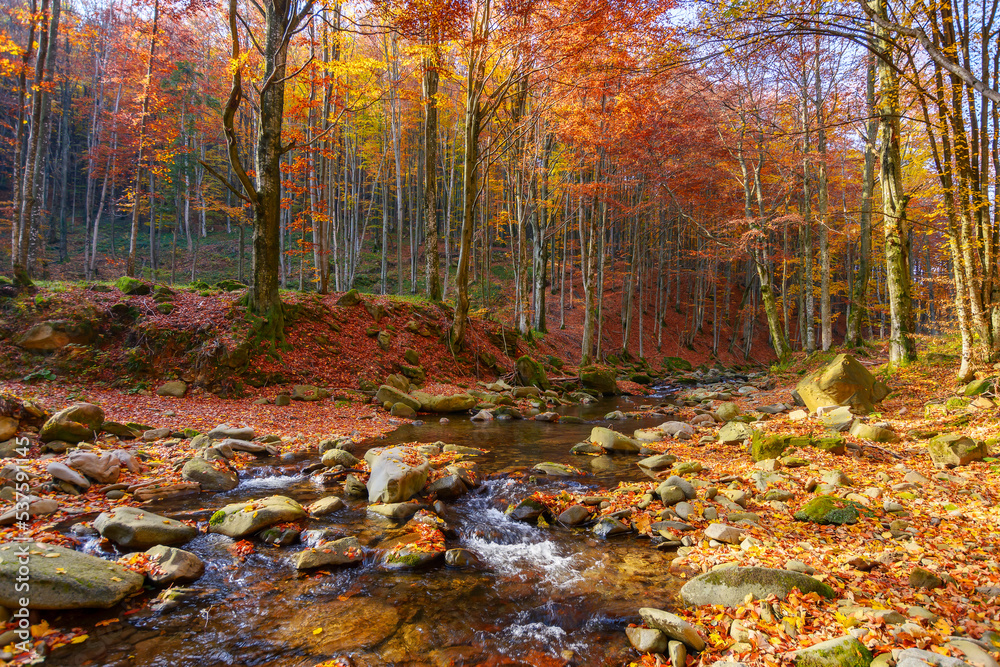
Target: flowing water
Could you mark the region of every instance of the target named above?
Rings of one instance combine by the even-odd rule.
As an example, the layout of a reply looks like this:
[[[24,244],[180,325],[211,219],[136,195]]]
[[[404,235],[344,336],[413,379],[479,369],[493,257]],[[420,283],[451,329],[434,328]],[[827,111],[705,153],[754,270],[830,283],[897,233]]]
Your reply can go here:
[[[448,548],[465,547],[482,561],[477,569],[457,570],[440,565],[416,572],[387,572],[368,560],[360,566],[302,574],[293,569],[291,556],[306,545],[274,548],[262,544],[242,563],[229,552],[233,539],[205,533],[183,547],[205,560],[207,572],[168,608],[143,607],[128,616],[120,610],[66,615],[56,623],[83,626],[92,635],[86,644],[54,654],[47,663],[155,667],[237,665],[313,666],[325,660],[348,658],[343,664],[420,666],[455,665],[621,665],[632,656],[623,630],[642,606],[668,606],[678,584],[667,574],[671,553],[662,553],[634,536],[598,542],[587,531],[537,527],[508,519],[503,510],[541,487],[524,476],[499,474],[448,506]],[[476,459],[482,476],[526,469],[541,461],[554,461],[586,467],[590,460],[568,454],[611,409],[631,411],[655,398],[608,399],[591,406],[562,409],[589,421],[583,425],[527,421],[472,422],[465,416],[452,416],[446,424],[407,425],[361,448],[409,442],[446,442],[488,449],[489,453]],[[261,465],[244,472],[241,485],[229,493],[185,499],[149,506],[150,511],[204,521],[222,504],[275,494],[289,495],[304,504],[342,489],[320,487],[298,472],[316,457],[281,465]],[[399,524],[367,514],[365,502],[348,500],[347,508],[308,526],[340,535],[356,535],[363,544],[374,545]],[[614,469],[578,478],[540,481],[546,491],[614,487],[619,481],[643,479],[630,456],[619,458]],[[614,422],[614,428],[626,433],[664,421],[660,418]],[[96,539],[84,546],[96,553]],[[118,618],[97,628],[95,622]]]

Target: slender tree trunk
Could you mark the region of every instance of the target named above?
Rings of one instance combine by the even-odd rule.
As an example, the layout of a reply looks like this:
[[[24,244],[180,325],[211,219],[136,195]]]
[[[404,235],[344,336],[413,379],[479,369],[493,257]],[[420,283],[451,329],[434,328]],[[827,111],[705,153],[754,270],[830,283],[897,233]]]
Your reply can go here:
[[[150,103],[150,88],[152,81],[152,72],[154,64],[159,13],[159,0],[154,0],[154,7],[146,73],[143,88],[143,97],[139,122],[138,139],[138,154],[136,164],[136,175],[129,249],[129,253],[126,268],[126,275],[135,278],[136,251],[138,236],[140,206],[143,180],[143,165],[145,146],[145,135]]]
[[[423,219],[425,227],[426,293],[427,298],[432,301],[440,301],[442,297],[438,248],[438,218],[437,207],[438,189],[437,166],[438,142],[438,124],[437,95],[439,78],[438,65],[439,55],[436,43],[424,59],[423,91],[425,103],[424,144],[424,168]]]

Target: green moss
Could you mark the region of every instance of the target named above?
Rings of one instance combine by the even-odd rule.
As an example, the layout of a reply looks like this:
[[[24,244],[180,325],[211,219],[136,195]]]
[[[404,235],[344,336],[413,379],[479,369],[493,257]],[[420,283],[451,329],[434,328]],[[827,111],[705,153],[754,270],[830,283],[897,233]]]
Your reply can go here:
[[[840,525],[857,523],[861,513],[861,507],[858,503],[830,495],[823,495],[811,500],[794,515],[795,520],[816,523],[822,525]]]
[[[421,564],[422,560],[421,555],[416,553],[392,553],[386,557],[386,562],[392,564],[401,564],[410,567],[415,567]]]
[[[842,455],[846,453],[846,444],[843,436],[837,435],[832,435],[813,439],[810,443],[813,448],[821,450],[833,455]]]
[[[209,520],[209,524],[213,526],[221,524],[225,520],[227,516],[226,511],[220,509],[211,516]]]

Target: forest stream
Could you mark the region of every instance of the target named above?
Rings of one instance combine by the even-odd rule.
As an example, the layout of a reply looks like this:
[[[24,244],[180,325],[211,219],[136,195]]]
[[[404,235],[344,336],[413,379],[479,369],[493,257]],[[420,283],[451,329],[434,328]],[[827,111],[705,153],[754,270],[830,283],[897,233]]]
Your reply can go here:
[[[367,512],[367,501],[346,499],[347,507],[320,520],[311,519],[300,543],[278,548],[260,544],[242,561],[230,551],[234,539],[205,532],[183,547],[205,560],[206,572],[196,583],[177,592],[167,605],[146,605],[127,617],[119,610],[65,614],[58,622],[85,627],[92,639],[72,652],[50,656],[49,665],[101,664],[111,666],[268,665],[313,666],[325,660],[345,659],[343,665],[621,665],[631,653],[623,628],[637,619],[636,609],[643,606],[669,607],[679,582],[667,572],[671,555],[633,537],[600,541],[587,530],[536,526],[510,519],[503,510],[542,488],[547,493],[607,488],[644,478],[630,457],[616,460],[613,468],[575,478],[533,478],[528,471],[535,463],[550,461],[587,467],[588,461],[568,453],[573,444],[586,440],[593,426],[608,424],[601,418],[611,410],[633,411],[657,397],[621,397],[560,410],[586,420],[573,425],[528,420],[473,422],[466,415],[418,425],[405,424],[384,438],[360,444],[358,457],[368,448],[403,443],[440,441],[488,450],[476,459],[484,483],[447,507],[447,546],[467,549],[480,560],[473,568],[453,569],[442,562],[418,571],[386,571],[373,556],[357,567],[323,569],[306,574],[295,570],[291,557],[309,545],[310,535],[355,536],[366,547],[374,546],[401,523]],[[326,487],[300,472],[319,457],[315,455],[275,465],[273,459],[245,471],[238,488],[207,501],[206,495],[148,504],[148,510],[171,517],[207,522],[213,511],[223,504],[281,494],[305,504],[327,495],[341,495],[339,487]],[[615,429],[626,433],[661,422],[663,417],[615,422]],[[99,537],[90,537],[84,550],[113,559],[114,553],[101,551]]]

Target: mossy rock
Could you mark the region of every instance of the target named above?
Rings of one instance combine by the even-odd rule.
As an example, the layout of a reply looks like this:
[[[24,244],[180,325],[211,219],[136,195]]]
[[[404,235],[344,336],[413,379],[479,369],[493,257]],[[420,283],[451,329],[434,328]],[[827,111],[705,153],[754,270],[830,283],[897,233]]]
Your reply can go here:
[[[873,660],[873,655],[859,640],[849,634],[844,636],[826,641],[792,653],[795,667],[869,667]]]
[[[832,455],[844,455],[846,452],[846,442],[842,435],[830,435],[812,439],[809,443],[814,449],[818,449]]]
[[[404,360],[409,364],[415,366],[419,366],[419,355],[415,350],[411,348],[404,351]]]
[[[790,449],[806,447],[810,446],[810,439],[805,436],[798,436],[782,434],[768,435],[760,431],[754,431],[751,440],[750,451],[753,461],[760,461],[780,458],[786,450]]]
[[[126,276],[124,276],[115,281],[115,287],[120,290],[123,294],[139,296],[151,294],[152,288],[148,283]]]
[[[663,358],[663,365],[671,370],[690,371],[693,369],[692,364],[687,360],[677,357],[672,357],[668,356]]]
[[[618,393],[618,389],[615,372],[610,369],[601,369],[594,367],[586,367],[580,369],[580,378],[581,384],[584,390],[592,390],[604,395],[609,395]]]
[[[814,523],[821,525],[841,525],[857,523],[862,512],[865,508],[857,502],[847,500],[831,495],[825,495],[814,498],[793,515],[796,520]]]
[[[889,394],[889,389],[882,381],[878,380],[859,362],[852,355],[842,354],[834,358],[829,364],[815,372],[808,375],[797,384],[796,390],[810,412],[815,412],[818,407],[837,405],[848,405],[857,413],[871,413],[874,409],[874,404],[883,400]]]
[[[361,297],[357,289],[351,289],[343,294],[336,302],[337,305],[347,307],[354,306],[360,304],[362,301]]]
[[[644,373],[635,373],[630,378],[632,382],[643,385],[647,385],[651,384],[652,380],[648,374]]]
[[[168,302],[159,303],[154,307],[158,312],[164,315],[168,315],[172,313],[175,309],[175,304]]]
[[[248,286],[236,280],[226,279],[227,280],[222,280],[215,283],[216,288],[224,291],[231,292],[240,291],[246,289]]]
[[[960,397],[952,397],[946,400],[945,407],[948,410],[960,410],[968,407],[970,401],[966,398]]]
[[[543,390],[548,390],[550,385],[544,369],[542,365],[528,355],[525,355],[516,360],[516,377],[517,383],[521,386],[533,386]]]
[[[765,599],[771,595],[775,595],[780,599],[785,599],[792,590],[797,589],[803,593],[814,592],[830,600],[836,596],[834,589],[828,585],[807,575],[792,571],[758,567],[731,567],[708,572],[692,579],[680,589],[680,597],[686,604],[695,606],[708,605],[719,605],[730,608],[743,606],[748,596],[752,599]]]
[[[974,396],[982,394],[992,389],[993,381],[992,377],[970,381],[964,388],[964,392],[965,396]]]

